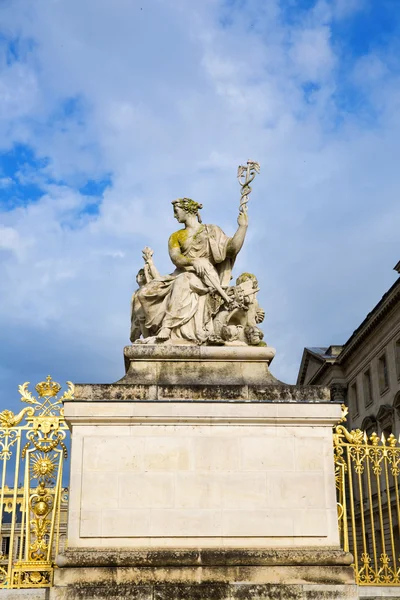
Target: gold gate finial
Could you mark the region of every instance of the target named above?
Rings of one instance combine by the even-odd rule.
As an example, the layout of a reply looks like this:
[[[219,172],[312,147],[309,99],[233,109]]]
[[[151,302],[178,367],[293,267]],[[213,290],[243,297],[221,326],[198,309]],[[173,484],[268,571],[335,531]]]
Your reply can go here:
[[[61,389],[61,385],[59,383],[52,381],[52,378],[49,374],[46,378],[46,381],[39,382],[35,387],[35,388],[38,393],[40,397],[54,397],[58,394]]]

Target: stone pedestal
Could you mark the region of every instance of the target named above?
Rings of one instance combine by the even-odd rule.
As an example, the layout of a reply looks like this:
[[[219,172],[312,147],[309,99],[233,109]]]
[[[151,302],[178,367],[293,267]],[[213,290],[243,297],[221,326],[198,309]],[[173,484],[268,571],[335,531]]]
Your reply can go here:
[[[188,348],[174,348],[172,357],[158,347],[139,347],[126,348],[127,377],[113,385],[76,385],[75,400],[65,403],[65,416],[72,429],[71,480],[67,552],[58,561],[52,598],[133,598],[165,600],[292,599],[353,599],[357,597],[350,556],[339,550],[332,443],[332,426],[340,417],[340,405],[330,402],[326,388],[287,386],[273,379],[268,370],[267,348],[245,348],[246,356],[237,357],[238,348],[208,348],[209,355],[195,355],[196,347],[186,363]],[[219,363],[219,385],[215,380],[215,363]],[[132,352],[138,362],[153,363],[146,367],[134,363]],[[224,377],[224,365],[228,364],[229,376]]]
[[[134,345],[124,348],[124,355],[126,374],[118,383],[127,383],[165,385],[179,384],[188,386],[201,384],[206,386],[211,384],[228,386],[242,384],[259,384],[264,385],[276,381],[269,371],[269,366],[276,353],[275,349],[267,346],[261,347],[237,346],[195,346]]]

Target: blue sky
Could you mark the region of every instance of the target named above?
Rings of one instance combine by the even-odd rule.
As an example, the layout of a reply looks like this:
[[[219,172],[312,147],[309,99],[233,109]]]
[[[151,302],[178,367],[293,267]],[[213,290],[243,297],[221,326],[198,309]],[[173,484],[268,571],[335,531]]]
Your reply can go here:
[[[400,15],[397,0],[201,0],[12,0],[0,4],[0,408],[18,406],[17,385],[27,380],[36,383],[50,373],[61,382],[111,382],[123,375],[122,349],[129,339],[129,306],[143,246],[150,245],[161,273],[172,270],[165,243],[176,226],[169,202],[183,194],[204,203],[203,221],[218,224],[229,234],[235,230],[239,194],[235,169],[249,158],[260,161],[262,169],[255,182],[249,208],[250,230],[235,271],[255,271],[261,284],[260,303],[268,313],[263,327],[266,341],[278,350],[271,369],[278,378],[294,383],[304,346],[342,344],[396,278],[393,267],[399,259],[400,177],[398,162],[400,131]]]

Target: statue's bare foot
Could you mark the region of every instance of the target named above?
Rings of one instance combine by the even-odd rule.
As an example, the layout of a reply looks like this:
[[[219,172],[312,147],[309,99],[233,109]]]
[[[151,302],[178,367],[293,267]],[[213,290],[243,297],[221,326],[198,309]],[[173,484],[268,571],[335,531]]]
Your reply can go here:
[[[163,327],[165,328],[161,328],[160,332],[157,334],[156,339],[158,341],[166,341],[170,338],[171,334],[171,330],[169,328]]]

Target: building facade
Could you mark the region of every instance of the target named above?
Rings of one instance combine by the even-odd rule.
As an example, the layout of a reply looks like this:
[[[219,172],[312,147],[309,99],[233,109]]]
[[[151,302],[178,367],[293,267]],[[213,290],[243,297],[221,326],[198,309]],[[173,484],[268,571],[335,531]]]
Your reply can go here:
[[[317,384],[330,386],[332,400],[341,400],[349,406],[348,425],[353,429],[357,428],[366,431],[369,436],[375,431],[380,437],[382,433],[387,437],[392,433],[398,438],[400,433],[400,276],[367,316],[343,346],[315,347],[305,348],[300,366],[297,383],[304,385]],[[400,260],[395,269],[400,275]]]

